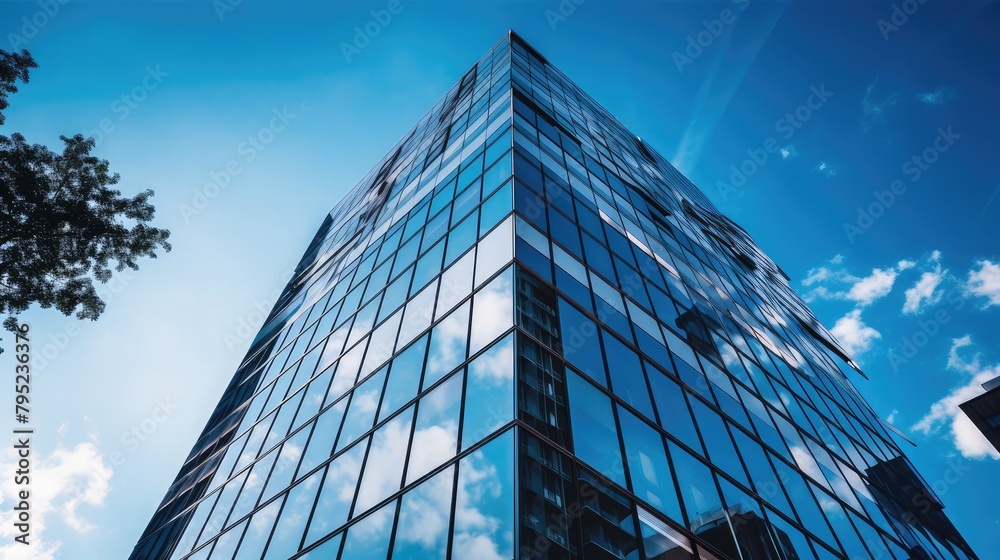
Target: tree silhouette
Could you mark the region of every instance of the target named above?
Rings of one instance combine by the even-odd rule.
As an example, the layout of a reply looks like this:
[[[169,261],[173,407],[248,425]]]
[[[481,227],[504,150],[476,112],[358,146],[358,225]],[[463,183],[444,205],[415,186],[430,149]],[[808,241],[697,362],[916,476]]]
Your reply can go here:
[[[7,315],[3,325],[10,331],[17,323],[15,315],[28,309],[32,303],[83,319],[96,320],[106,307],[94,287],[94,280],[105,283],[112,277],[112,270],[138,269],[137,259],[146,256],[155,258],[158,247],[170,252],[169,231],[149,226],[156,210],[149,201],[154,192],[149,189],[129,199],[113,188],[120,176],[109,171],[109,163],[90,154],[96,142],[81,135],[60,137],[64,145],[60,154],[38,144],[29,144],[21,134],[14,133],[9,136],[0,135],[0,315]],[[10,53],[0,50],[0,126],[6,121],[2,111],[9,107],[8,95],[17,92],[17,81],[28,83],[29,69],[38,67],[28,52]]]

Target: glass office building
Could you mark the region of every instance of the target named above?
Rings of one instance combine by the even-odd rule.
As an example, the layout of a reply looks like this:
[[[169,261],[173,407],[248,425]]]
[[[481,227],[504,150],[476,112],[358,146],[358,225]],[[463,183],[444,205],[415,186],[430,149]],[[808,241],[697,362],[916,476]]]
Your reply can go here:
[[[877,416],[848,380],[861,372],[788,286],[788,279],[739,226],[720,214],[695,186],[512,32],[490,50],[326,218],[131,556],[136,559],[339,559],[347,560],[722,559],[736,560],[976,558]]]

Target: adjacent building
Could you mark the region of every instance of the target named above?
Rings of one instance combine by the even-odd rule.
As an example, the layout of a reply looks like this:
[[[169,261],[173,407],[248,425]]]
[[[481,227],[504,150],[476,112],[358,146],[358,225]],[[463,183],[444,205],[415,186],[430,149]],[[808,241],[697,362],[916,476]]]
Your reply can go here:
[[[996,450],[1000,451],[1000,376],[982,384],[986,392],[960,405],[962,410],[983,434]]]
[[[858,368],[791,289],[787,278],[738,225],[719,213],[695,186],[513,32],[496,44],[327,216],[131,556],[135,559],[457,559],[461,560],[682,559],[784,560],[805,559],[970,559],[976,556],[942,513],[940,504],[851,382]]]

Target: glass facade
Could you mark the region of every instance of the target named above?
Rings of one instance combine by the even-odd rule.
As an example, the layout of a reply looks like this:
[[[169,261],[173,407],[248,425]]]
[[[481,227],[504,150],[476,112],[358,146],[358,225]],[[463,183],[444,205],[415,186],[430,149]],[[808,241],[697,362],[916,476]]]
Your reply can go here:
[[[992,445],[1000,452],[1000,377],[996,377],[981,385],[986,392],[975,397],[961,404],[961,409]]]
[[[782,270],[758,250],[745,231],[718,212],[690,182],[512,32],[483,57],[326,218],[131,556],[136,559],[562,559],[964,559],[976,557],[944,515],[937,500],[849,380],[858,369],[790,288]]]

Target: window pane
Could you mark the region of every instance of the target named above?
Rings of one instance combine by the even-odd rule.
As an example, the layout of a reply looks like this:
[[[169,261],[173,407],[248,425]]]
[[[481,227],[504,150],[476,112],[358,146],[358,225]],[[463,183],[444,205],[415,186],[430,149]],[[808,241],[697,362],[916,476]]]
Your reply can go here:
[[[511,334],[469,363],[462,437],[462,448],[465,449],[489,435],[506,423],[513,419],[514,380],[513,334]]]
[[[301,463],[299,476],[307,473],[332,455],[335,441],[348,403],[348,399],[342,399],[322,413],[316,422]]]
[[[275,500],[257,512],[250,518],[247,529],[234,560],[259,560],[263,549],[269,538],[281,505],[281,500]]]
[[[583,378],[570,371],[566,371],[574,447],[576,455],[603,474],[621,485],[626,486],[621,466],[621,457],[616,426],[610,399]]]
[[[382,307],[379,314],[379,321],[390,313],[399,308],[405,301],[409,291],[412,268],[405,273],[396,278],[386,289],[384,293]]]
[[[628,404],[632,406],[652,420],[654,417],[653,410],[641,365],[638,357],[635,352],[620,342],[614,337],[604,330],[602,337],[606,354],[611,383],[614,393]]]
[[[513,313],[514,309],[513,290],[513,268],[509,268],[474,295],[473,301],[473,317],[469,351],[470,355],[477,352],[514,325]]]
[[[512,198],[512,185],[509,181],[505,186],[501,188],[482,203],[481,208],[481,218],[479,232],[479,236],[483,235],[497,224],[513,209]]]
[[[792,516],[792,510],[779,481],[761,445],[739,430],[733,430],[734,439],[752,480],[754,488],[760,497],[787,515]]]
[[[322,471],[314,474],[294,487],[288,494],[283,507],[264,559],[284,560],[298,551],[300,542],[322,478]]]
[[[721,502],[710,469],[700,461],[676,445],[669,443],[669,450],[676,473],[685,511],[688,517],[689,527],[694,527],[702,515],[708,513],[721,507]]]
[[[473,212],[451,231],[448,235],[448,243],[446,255],[446,263],[450,263],[463,254],[466,250],[474,245],[478,236],[478,212]]]
[[[459,559],[497,559],[514,557],[514,523],[516,516],[514,505],[514,440],[512,430],[460,461],[456,502],[452,557]]]
[[[417,419],[414,431],[412,447],[414,451],[410,456],[406,476],[407,484],[416,480],[454,456],[457,452],[458,428],[462,391],[463,378],[461,374],[457,374],[428,394],[422,397],[418,405]]]
[[[626,410],[618,409],[630,477],[634,494],[676,521],[684,523],[666,456],[662,436],[648,425]]]
[[[640,507],[638,517],[645,554],[644,560],[670,559],[675,560],[694,560],[695,557],[692,552],[692,547],[689,539],[665,523],[656,518],[651,514]]]
[[[475,279],[475,286],[478,287],[513,259],[513,220],[509,218],[479,242],[476,252],[477,256]]]
[[[386,560],[388,553],[390,536],[395,514],[397,502],[393,501],[382,507],[349,529],[346,534],[343,551],[340,557],[341,560]],[[332,555],[318,554],[309,556],[319,558],[332,558]]]
[[[604,365],[604,359],[598,337],[598,330],[596,324],[563,299],[559,297],[559,319],[563,357],[571,364],[604,387],[608,387]]]
[[[475,262],[475,252],[469,252],[443,273],[441,280],[440,289],[435,314],[436,319],[442,317],[466,297],[472,293],[473,285],[473,273]]]
[[[366,375],[386,362],[392,355],[395,348],[395,343],[398,329],[403,312],[397,312],[376,328],[371,337],[361,372],[362,376]]]
[[[484,192],[488,193],[510,177],[512,173],[511,159],[509,155],[500,160],[485,172],[483,179],[483,186]]]
[[[434,310],[438,281],[434,281],[409,301],[406,306],[398,339],[398,345],[402,346],[407,344],[411,341],[431,324]]]
[[[346,416],[337,446],[337,451],[344,449],[356,439],[373,427],[385,378],[385,367],[369,378],[356,388],[350,398],[350,402]]]
[[[378,417],[380,421],[393,413],[416,396],[418,392],[421,375],[421,362],[414,364],[409,362],[423,359],[423,340],[407,349],[389,364],[388,378]]]
[[[403,468],[405,464],[413,418],[413,407],[411,407],[377,430],[371,438],[371,445],[366,462],[355,508],[354,515],[365,511],[400,488]]]
[[[660,418],[662,427],[673,436],[700,453],[702,449],[695,426],[688,408],[683,390],[679,384],[662,372],[652,367],[647,363],[650,383]]]
[[[430,386],[463,362],[466,357],[470,303],[466,302],[437,325],[433,329],[430,336],[430,347],[423,386]]]
[[[778,478],[786,490],[803,526],[826,543],[836,546],[835,540],[823,514],[808,487],[808,483],[800,473],[790,468],[782,461],[775,459],[773,461]]]
[[[745,485],[749,485],[749,481],[740,462],[728,433],[726,424],[720,415],[696,398],[692,398],[691,405],[693,411],[708,452],[708,457],[711,463]]]
[[[222,558],[231,559],[234,553],[247,522],[245,520],[237,526],[229,530],[223,534],[217,539],[213,553],[212,558]]]
[[[305,545],[308,546],[344,524],[353,501],[367,445],[366,440],[356,445],[328,465],[323,484],[307,534]]]
[[[403,496],[396,532],[392,556],[393,560],[445,560],[446,554],[454,481],[454,467],[449,467]]]
[[[359,344],[347,352],[338,362],[336,368],[333,381],[327,395],[327,402],[331,402],[347,392],[356,384],[365,346],[365,341]]]
[[[444,254],[445,243],[442,242],[437,244],[420,258],[417,263],[413,283],[414,287],[421,287],[426,284],[429,280],[441,272],[442,268],[442,261]]]
[[[302,457],[304,448],[309,435],[309,430],[305,429],[300,431],[283,443],[277,454],[277,458],[268,479],[260,501],[264,502],[285,489],[290,484]]]

